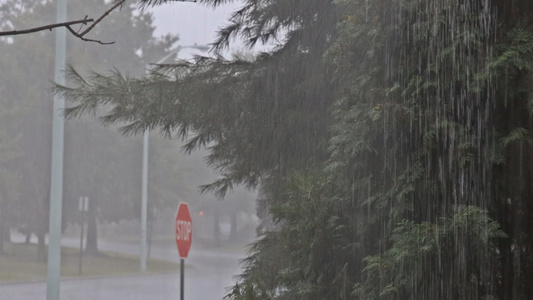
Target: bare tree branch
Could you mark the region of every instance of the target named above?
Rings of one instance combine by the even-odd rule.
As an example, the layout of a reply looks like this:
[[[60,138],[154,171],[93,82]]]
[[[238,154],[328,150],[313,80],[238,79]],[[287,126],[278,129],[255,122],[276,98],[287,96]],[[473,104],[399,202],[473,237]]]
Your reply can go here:
[[[103,19],[112,11],[118,7],[123,5],[126,0],[119,0],[121,1],[117,1],[115,5],[105,12],[90,26],[77,37],[82,37],[89,32]]]
[[[114,10],[118,7],[122,6],[127,0],[118,0],[112,7],[106,11],[95,21],[92,18],[88,20],[87,16],[82,20],[70,21],[68,22],[56,23],[38,27],[22,30],[0,31],[0,36],[11,36],[16,35],[27,34],[47,30],[51,30],[55,28],[64,27],[69,30],[70,33],[76,37],[84,41],[100,43],[101,44],[112,44],[115,42],[104,42],[97,40],[86,38],[84,36],[91,31],[91,30]],[[83,32],[79,33],[75,31],[70,26],[78,24],[86,25],[89,23],[93,23],[88,27]]]
[[[113,44],[116,42],[103,42],[99,40],[97,40],[85,38],[81,35],[76,32],[69,26],[65,26],[73,35],[84,41],[93,42],[99,43],[105,45]]]
[[[26,34],[47,30],[51,30],[55,28],[62,27],[70,27],[68,26],[73,25],[80,24],[87,25],[87,23],[91,23],[95,21],[92,19],[87,19],[87,16],[85,19],[60,23],[51,24],[43,26],[27,29],[23,30],[1,31],[0,32],[0,36],[8,36]]]

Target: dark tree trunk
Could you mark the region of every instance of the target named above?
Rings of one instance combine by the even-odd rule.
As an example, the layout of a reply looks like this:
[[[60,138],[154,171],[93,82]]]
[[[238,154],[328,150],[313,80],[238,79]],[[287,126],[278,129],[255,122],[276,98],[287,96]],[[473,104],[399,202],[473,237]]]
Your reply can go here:
[[[2,227],[1,231],[2,230],[3,231],[2,238],[4,242],[12,243],[11,242],[10,228],[6,221],[1,225]]]
[[[524,203],[522,207],[522,215],[524,219],[524,234],[526,235],[523,255],[523,259],[521,262],[525,285],[526,285],[525,292],[525,299],[533,299],[533,288],[530,287],[533,283],[533,207],[533,147],[528,143],[526,144],[524,171],[526,175],[525,179],[526,187],[525,191],[527,192]],[[533,127],[533,119],[528,114],[528,131],[532,133]]]
[[[4,240],[5,242],[5,231],[6,233],[5,227],[5,223],[1,207],[0,208],[0,255],[5,255]]]
[[[42,263],[46,262],[47,254],[45,243],[45,239],[46,231],[44,230],[40,230],[36,233],[38,241],[37,252],[37,261]]]
[[[5,204],[3,205],[0,204],[0,255],[6,254],[5,253],[5,243],[7,242],[11,242],[10,229],[9,224],[6,219],[6,215],[7,215],[6,211]]]
[[[97,215],[96,210],[97,206],[94,199],[90,199],[88,207],[87,218],[87,235],[86,242],[85,253],[89,255],[98,255],[99,253],[97,239]]]

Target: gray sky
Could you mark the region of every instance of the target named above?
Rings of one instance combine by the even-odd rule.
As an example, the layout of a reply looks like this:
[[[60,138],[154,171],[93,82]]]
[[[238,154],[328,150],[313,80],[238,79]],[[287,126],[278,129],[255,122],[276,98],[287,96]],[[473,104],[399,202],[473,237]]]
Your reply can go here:
[[[158,36],[170,33],[178,34],[180,38],[179,44],[183,46],[196,44],[201,45],[209,44],[214,40],[217,30],[227,24],[227,19],[230,13],[239,8],[241,4],[238,2],[228,4],[215,8],[191,2],[174,2],[174,3],[162,5],[150,9],[153,13],[155,18],[154,23],[156,27],[156,35]],[[239,44],[231,47],[239,49]]]

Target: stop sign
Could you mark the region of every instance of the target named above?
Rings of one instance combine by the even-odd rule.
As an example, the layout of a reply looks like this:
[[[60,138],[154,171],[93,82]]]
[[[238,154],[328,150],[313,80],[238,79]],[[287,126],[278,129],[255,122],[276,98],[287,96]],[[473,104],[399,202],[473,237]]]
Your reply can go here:
[[[183,202],[179,204],[178,210],[176,216],[176,241],[179,254],[181,258],[186,258],[190,249],[192,241],[192,221],[191,216],[189,210],[188,204]]]

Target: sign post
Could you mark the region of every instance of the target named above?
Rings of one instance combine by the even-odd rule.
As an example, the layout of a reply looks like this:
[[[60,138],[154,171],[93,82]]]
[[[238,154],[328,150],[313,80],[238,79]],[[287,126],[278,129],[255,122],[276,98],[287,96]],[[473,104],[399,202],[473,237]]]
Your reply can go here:
[[[180,272],[180,299],[184,300],[184,260],[188,255],[192,242],[192,219],[190,213],[189,208],[187,203],[181,202],[179,205],[178,210],[176,216],[176,235],[175,233],[177,247],[180,257],[180,261],[181,265]]]

